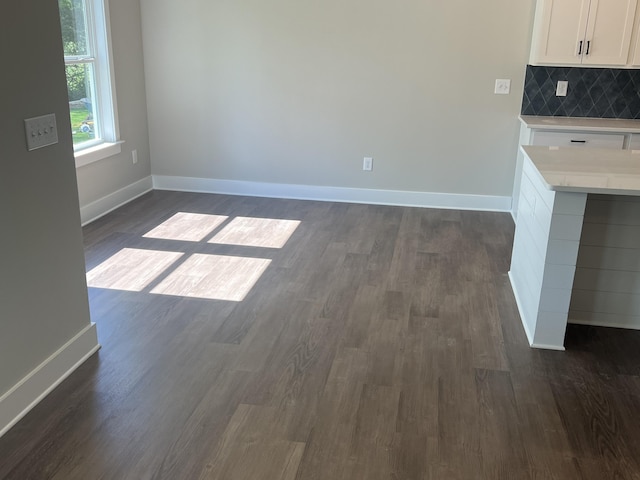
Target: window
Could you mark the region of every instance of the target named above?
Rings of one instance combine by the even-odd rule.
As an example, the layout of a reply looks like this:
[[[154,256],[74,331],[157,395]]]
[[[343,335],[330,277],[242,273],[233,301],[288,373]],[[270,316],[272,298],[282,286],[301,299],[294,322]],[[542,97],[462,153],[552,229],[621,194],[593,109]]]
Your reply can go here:
[[[58,0],[60,13],[72,132],[77,167],[120,152],[120,146],[115,106],[115,96],[110,57],[107,0]]]

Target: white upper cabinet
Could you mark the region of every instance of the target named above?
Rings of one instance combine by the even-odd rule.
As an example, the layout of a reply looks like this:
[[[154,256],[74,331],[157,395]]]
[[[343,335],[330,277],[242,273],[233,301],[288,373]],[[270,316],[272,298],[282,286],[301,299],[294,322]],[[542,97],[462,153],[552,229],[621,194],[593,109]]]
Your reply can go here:
[[[584,50],[584,41],[589,13],[590,0],[539,0],[537,6],[531,58],[531,64],[572,64],[581,63],[581,59],[578,54],[581,42]]]
[[[634,46],[633,53],[634,51],[631,61],[631,66],[635,68],[639,68],[640,66],[640,32],[637,31],[640,27],[640,25],[637,30],[636,31],[635,48]]]
[[[568,65],[619,66],[627,65],[638,0],[539,0],[537,5],[531,59],[532,64]]]
[[[582,63],[588,65],[623,65],[627,64],[637,4],[637,0],[591,0],[589,19],[585,38],[587,42],[587,48],[584,53]]]

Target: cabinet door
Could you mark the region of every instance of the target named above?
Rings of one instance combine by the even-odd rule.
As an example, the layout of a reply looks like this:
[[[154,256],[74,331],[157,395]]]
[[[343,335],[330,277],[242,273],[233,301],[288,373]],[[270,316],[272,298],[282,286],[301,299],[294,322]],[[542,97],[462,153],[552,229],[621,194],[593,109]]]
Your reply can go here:
[[[629,150],[640,150],[640,134],[635,133],[631,135],[628,147]]]
[[[637,3],[637,0],[591,0],[591,4],[586,37],[587,45],[583,57],[582,63],[586,65],[627,65]]]
[[[580,42],[583,42],[583,51],[586,46],[584,43],[589,15],[590,0],[543,0],[539,1],[535,24],[531,60],[532,64],[559,64],[568,65],[581,63],[580,48]],[[607,0],[617,3],[621,0]]]
[[[640,33],[639,31],[636,35],[635,46],[633,51],[633,55],[631,61],[631,66],[636,67],[640,67]],[[636,30],[640,29],[640,24]]]

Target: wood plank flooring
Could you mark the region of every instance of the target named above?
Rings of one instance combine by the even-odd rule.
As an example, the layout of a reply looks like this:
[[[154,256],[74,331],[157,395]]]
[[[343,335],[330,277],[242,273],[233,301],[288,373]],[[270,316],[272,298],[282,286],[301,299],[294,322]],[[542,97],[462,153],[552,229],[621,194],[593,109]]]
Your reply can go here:
[[[0,479],[214,479],[227,480],[616,479],[640,479],[640,332],[570,326],[565,353],[529,349],[507,278],[514,226],[509,214],[453,211],[164,192],[152,192],[85,228],[86,260],[92,281],[105,282],[89,289],[91,310],[103,348],[0,440]],[[233,279],[234,268],[219,268],[209,260],[220,257],[268,261],[262,273]],[[244,294],[230,299],[216,288],[237,281]],[[142,273],[130,273],[150,258],[149,251],[158,252]]]

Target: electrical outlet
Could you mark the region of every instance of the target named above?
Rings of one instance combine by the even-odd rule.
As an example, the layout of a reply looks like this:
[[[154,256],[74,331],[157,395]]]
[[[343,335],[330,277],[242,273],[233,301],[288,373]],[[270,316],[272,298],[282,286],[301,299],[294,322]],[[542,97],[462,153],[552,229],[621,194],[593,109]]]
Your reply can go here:
[[[363,170],[366,171],[372,171],[373,165],[373,158],[371,157],[365,157],[363,161]]]
[[[556,96],[561,97],[565,97],[567,96],[568,86],[568,81],[558,81],[557,83]]]
[[[494,92],[495,94],[499,94],[506,95],[510,93],[511,80],[509,79],[497,79],[495,83],[495,87]]]
[[[28,152],[40,148],[58,143],[58,138],[55,113],[27,119],[24,120],[25,126],[25,132]]]
[[[131,151],[132,158],[132,162],[134,165],[138,163],[138,157],[137,150],[135,149]]]

